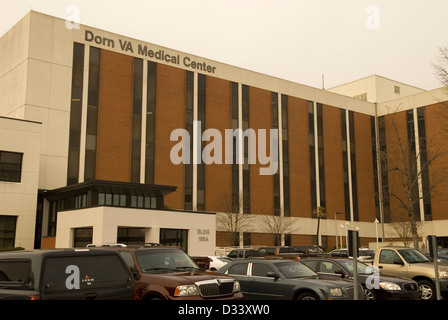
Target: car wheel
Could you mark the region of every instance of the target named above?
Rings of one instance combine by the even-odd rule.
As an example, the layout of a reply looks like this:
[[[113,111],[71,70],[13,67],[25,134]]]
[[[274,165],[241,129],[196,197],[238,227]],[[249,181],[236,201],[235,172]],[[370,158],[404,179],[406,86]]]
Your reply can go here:
[[[363,288],[366,300],[376,300],[376,296],[373,290],[368,289],[364,287]]]
[[[434,286],[432,282],[427,280],[422,280],[418,281],[418,284],[420,292],[420,299],[423,300],[434,300],[435,298],[435,290]]]
[[[319,300],[319,298],[314,294],[310,292],[303,292],[305,293],[301,293],[297,298],[297,300]]]

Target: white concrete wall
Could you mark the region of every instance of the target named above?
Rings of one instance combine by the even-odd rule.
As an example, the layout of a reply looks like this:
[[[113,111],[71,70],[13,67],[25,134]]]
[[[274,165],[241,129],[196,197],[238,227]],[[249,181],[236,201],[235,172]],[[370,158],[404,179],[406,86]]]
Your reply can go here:
[[[328,89],[329,91],[351,97],[365,93],[367,93],[367,101],[373,103],[381,103],[400,98],[425,92],[425,90],[421,89],[396,81],[377,75],[373,75],[354,81]],[[400,94],[395,93],[395,86],[400,87]]]
[[[21,182],[10,182],[0,181],[0,215],[17,216],[16,235],[15,246],[23,247],[27,249],[34,249],[34,241],[36,214],[38,182],[39,172],[39,159],[41,132],[41,126],[39,123],[0,117],[0,150],[12,152],[22,153],[22,169]]]
[[[159,233],[161,228],[178,229],[184,229],[188,230],[188,254],[193,255],[213,255],[215,251],[216,241],[216,218],[214,214],[205,214],[188,212],[135,209],[110,207],[98,207],[76,210],[59,212],[57,224],[56,243],[56,248],[73,247],[74,240],[74,228],[93,227],[93,243],[117,243],[117,227],[142,227],[147,228],[146,238],[145,242],[159,242]],[[202,234],[206,229],[207,235]]]

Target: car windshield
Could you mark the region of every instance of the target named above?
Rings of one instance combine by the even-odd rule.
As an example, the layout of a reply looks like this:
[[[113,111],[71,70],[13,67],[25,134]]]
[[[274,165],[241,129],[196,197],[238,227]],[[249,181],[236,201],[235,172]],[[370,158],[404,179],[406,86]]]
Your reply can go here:
[[[176,271],[193,270],[199,269],[195,262],[190,258],[187,254],[180,250],[168,250],[159,249],[155,250],[144,250],[136,252],[137,260],[140,266],[141,270],[145,273],[164,273]]]
[[[359,256],[371,256],[373,257],[375,253],[374,252],[373,250],[359,250]]]
[[[357,273],[360,274],[372,274],[374,270],[372,267],[362,263],[358,262],[357,263]],[[347,260],[345,261],[340,261],[340,264],[342,264],[344,268],[352,274],[353,274],[353,261],[351,260]]]
[[[287,278],[298,278],[303,277],[316,276],[317,274],[312,270],[310,268],[299,262],[295,262],[291,261],[292,262],[278,263],[277,266],[281,273]]]
[[[403,250],[398,250],[398,251],[403,258],[409,263],[421,263],[430,261],[419,251],[414,249],[401,249]]]

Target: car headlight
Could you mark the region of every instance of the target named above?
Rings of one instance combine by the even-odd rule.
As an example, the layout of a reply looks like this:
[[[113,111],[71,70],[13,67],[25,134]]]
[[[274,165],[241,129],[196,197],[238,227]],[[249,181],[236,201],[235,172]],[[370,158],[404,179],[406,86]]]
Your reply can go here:
[[[343,292],[342,292],[341,288],[331,288],[330,290],[330,294],[333,296],[339,296],[337,297],[343,296]]]
[[[439,271],[438,274],[440,278],[448,278],[448,271]]]
[[[401,290],[400,286],[394,283],[388,282],[380,282],[379,284],[381,288],[387,290],[392,291],[396,291]]]
[[[240,284],[238,280],[234,280],[233,292],[237,292],[241,291]]]
[[[192,284],[188,285],[181,285],[176,287],[174,296],[194,296],[199,295],[199,292],[197,287],[195,284]]]

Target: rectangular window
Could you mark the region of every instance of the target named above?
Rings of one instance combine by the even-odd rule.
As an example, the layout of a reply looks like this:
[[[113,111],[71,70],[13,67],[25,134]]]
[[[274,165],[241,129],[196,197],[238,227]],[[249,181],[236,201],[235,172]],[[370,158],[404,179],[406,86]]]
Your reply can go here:
[[[288,125],[288,98],[285,94],[281,96],[282,102],[282,143],[283,151],[282,149],[283,157],[283,189],[284,211],[284,216],[290,216],[290,193],[289,180],[290,182],[289,175],[289,148]]]
[[[308,101],[308,105],[309,139],[309,148],[310,164],[310,168],[311,182],[310,180],[311,188],[311,204],[312,212],[318,207],[317,201],[317,191],[316,189],[317,185],[316,176],[315,147],[316,149],[315,142],[315,137],[314,114],[314,104],[312,101]]]
[[[132,135],[131,158],[131,182],[140,183],[140,169],[141,147],[142,119],[142,106],[143,84],[143,60],[138,58],[134,58],[133,81],[133,105],[132,128]]]
[[[190,137],[193,137],[194,103],[194,73],[190,71],[186,71],[186,121],[185,125]],[[190,143],[190,158],[187,165],[185,163],[185,184],[184,205],[184,209],[188,210],[192,210],[193,200],[193,167],[192,163],[193,149],[193,143]]]
[[[17,216],[12,216],[0,215],[0,248],[13,247],[15,246],[15,239]]]
[[[136,245],[140,244],[141,245],[145,243],[145,228],[134,228],[118,227],[117,232],[117,243],[122,243],[128,245],[132,245],[132,244]]]
[[[323,112],[321,103],[317,103],[317,123],[318,145],[318,159],[319,181],[319,191],[320,201],[319,206],[324,207],[326,206],[325,179],[324,157],[323,136],[323,117],[322,112]]]
[[[244,153],[243,176],[243,213],[250,213],[250,173],[248,159],[248,143],[244,143]],[[243,132],[249,128],[249,87],[246,85],[242,85],[242,128]]]
[[[95,180],[96,170],[96,150],[97,134],[98,114],[99,92],[100,55],[101,51],[100,48],[90,47],[89,70],[88,98],[87,115],[86,143],[85,166],[85,181],[91,181]]]
[[[188,252],[188,230],[178,229],[162,229],[161,227],[160,232],[160,244],[166,246],[179,246],[184,252]]]
[[[152,62],[148,60],[148,70],[147,93],[147,103],[146,126],[146,147],[145,170],[145,184],[154,184],[154,170],[155,148],[155,128],[156,106],[156,96],[157,74],[157,63]]]
[[[10,152],[6,151],[0,151],[0,181],[13,182],[21,182],[22,162],[23,153]]]
[[[79,172],[80,150],[82,103],[83,82],[84,66],[84,44],[76,43],[75,41],[73,52],[72,86],[71,100],[70,115],[69,144],[67,180],[67,185],[75,184],[79,182]]]
[[[274,215],[279,216],[281,215],[280,192],[280,170],[276,170],[278,171],[274,174],[273,192],[274,200],[273,198],[274,204]],[[278,113],[279,109],[278,93],[274,92],[271,93],[272,123],[272,128],[278,130],[279,128],[279,124]]]
[[[236,143],[233,143],[233,150],[232,173],[232,210],[235,214],[240,212],[239,205],[240,207],[239,182],[239,165],[237,160]],[[238,122],[239,118],[239,93],[238,84],[232,81],[232,130],[236,130],[239,126]]]
[[[201,131],[199,132],[204,132],[206,128],[206,76],[202,74],[198,74],[198,120],[201,124]],[[197,210],[201,211],[205,210],[205,168],[206,164],[201,161],[201,163],[197,165]],[[201,151],[205,146],[205,141],[201,141]]]
[[[78,228],[74,229],[74,247],[86,247],[87,245],[92,243],[93,235],[93,228]]]

